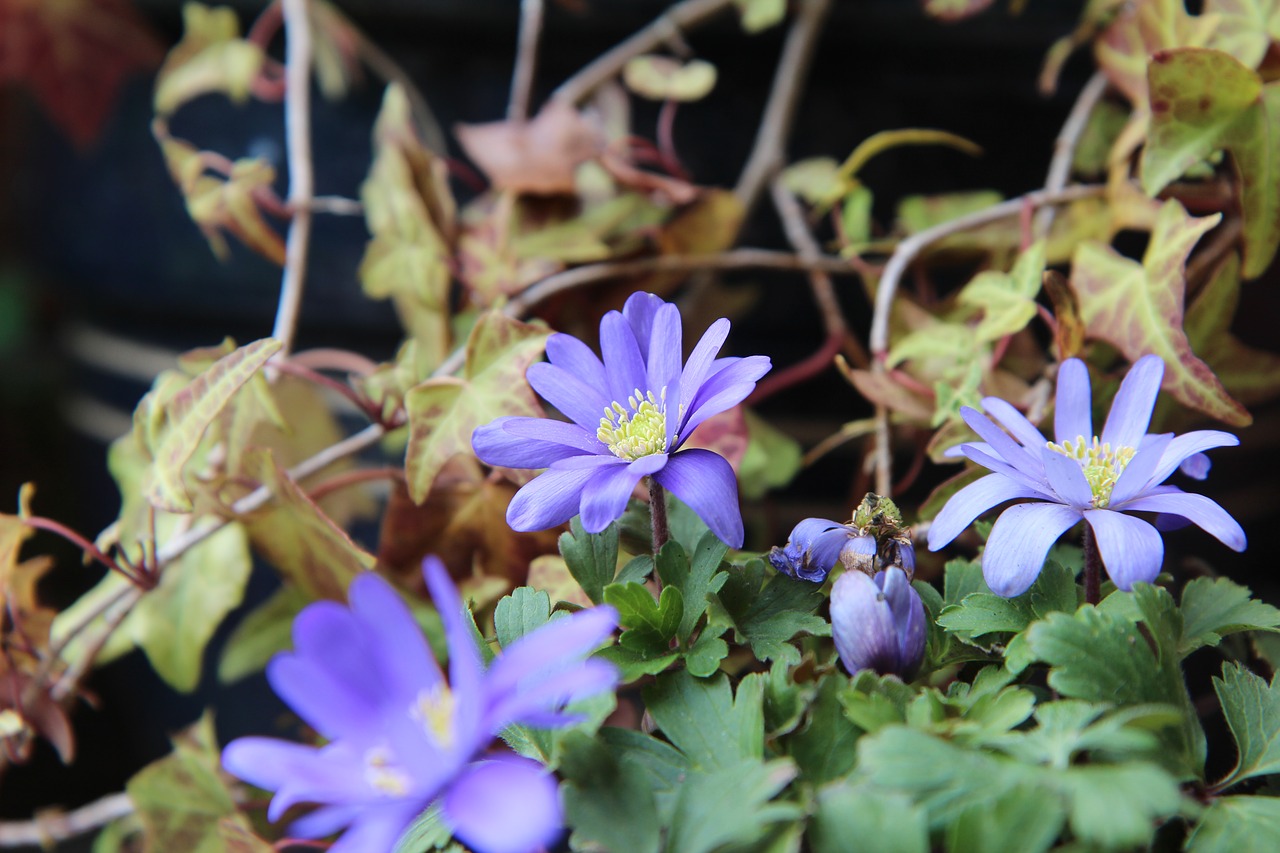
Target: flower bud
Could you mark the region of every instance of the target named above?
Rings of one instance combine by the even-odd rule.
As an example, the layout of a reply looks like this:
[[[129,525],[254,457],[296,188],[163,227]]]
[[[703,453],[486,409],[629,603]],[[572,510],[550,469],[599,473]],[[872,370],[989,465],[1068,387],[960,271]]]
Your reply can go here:
[[[773,547],[767,556],[769,561],[777,571],[798,579],[818,583],[825,581],[827,575],[840,557],[840,550],[846,540],[847,535],[845,526],[832,520],[817,518],[805,518],[793,530],[783,548]]]
[[[873,576],[859,572],[846,572],[836,581],[831,595],[830,610],[834,641],[841,660],[851,675],[866,669],[910,679],[922,661],[926,639],[926,617],[922,600],[902,570],[892,567]]]

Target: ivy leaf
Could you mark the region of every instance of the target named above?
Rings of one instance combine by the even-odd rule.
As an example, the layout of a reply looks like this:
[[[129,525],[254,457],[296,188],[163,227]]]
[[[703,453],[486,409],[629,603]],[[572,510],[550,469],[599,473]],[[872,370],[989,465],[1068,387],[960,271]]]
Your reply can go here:
[[[722,617],[734,629],[737,642],[749,644],[759,660],[772,660],[779,657],[798,658],[798,651],[787,642],[801,632],[815,636],[830,636],[830,625],[825,619],[813,614],[824,598],[819,586],[776,574],[766,584],[764,562],[755,558],[742,567],[731,567],[723,585],[714,597],[720,606]]]
[[[160,116],[168,116],[183,104],[201,95],[213,92],[222,92],[239,104],[247,101],[254,81],[260,73],[265,57],[261,47],[241,37],[235,10],[227,6],[212,8],[192,1],[183,5],[184,32],[182,40],[170,52],[157,76],[153,102],[155,111]]]
[[[1280,175],[1280,154],[1274,141],[1280,130],[1280,86],[1264,85],[1257,73],[1222,51],[1188,47],[1156,54],[1149,68],[1152,97],[1152,119],[1148,140],[1142,156],[1142,186],[1152,196],[1216,150],[1229,151],[1244,217],[1244,277],[1251,280],[1262,274],[1270,264],[1280,240],[1280,201],[1273,190]]]
[[[1262,61],[1271,43],[1280,40],[1280,5],[1274,0],[1205,0],[1204,14],[1216,16],[1219,22],[1209,46],[1227,52],[1249,68],[1256,68]]]
[[[1191,346],[1212,369],[1229,393],[1246,406],[1268,401],[1280,394],[1280,355],[1247,346],[1230,333],[1230,327],[1238,306],[1240,294],[1239,255],[1230,253],[1186,309],[1185,330]]]
[[[746,675],[739,684],[736,697],[732,693],[728,677],[721,672],[708,679],[697,678],[685,671],[677,670],[660,675],[655,683],[644,690],[645,704],[657,725],[675,747],[683,753],[694,767],[708,771],[741,768],[745,760],[759,762],[764,756],[763,707],[763,674]]]
[[[1242,631],[1280,629],[1280,609],[1252,597],[1250,590],[1225,578],[1198,577],[1187,583],[1182,593],[1181,602],[1183,629],[1179,652],[1183,657],[1201,646],[1216,646],[1224,636]]]
[[[855,786],[846,782],[829,786],[818,793],[817,810],[809,824],[807,837],[816,853],[846,853],[851,839],[874,839],[875,849],[881,853],[926,853],[929,849],[927,817],[923,808],[904,795],[883,791],[871,786]]]
[[[517,640],[549,622],[552,616],[550,595],[546,592],[525,586],[518,588],[500,600],[494,610],[494,627],[500,647],[505,650]]]
[[[1161,356],[1167,365],[1162,387],[1182,403],[1234,426],[1245,426],[1253,421],[1247,410],[1230,397],[1210,368],[1193,353],[1183,327],[1184,280],[1183,271],[1186,257],[1199,238],[1219,221],[1220,215],[1198,218],[1189,216],[1179,202],[1171,199],[1160,208],[1142,264],[1129,259],[1107,246],[1092,242],[1083,243],[1074,255],[1071,285],[1079,300],[1080,313],[1090,335],[1116,346],[1131,362],[1150,352]]]
[[[782,759],[768,762],[747,761],[734,766],[691,772],[679,789],[665,849],[668,853],[708,853],[736,842],[758,841],[770,824],[800,818],[803,813],[799,805],[789,802],[769,802],[795,777],[795,769],[789,760]]]
[[[694,59],[684,63],[672,57],[657,55],[634,56],[623,68],[623,81],[632,92],[651,100],[689,102],[700,100],[708,95],[714,87],[717,79],[716,67],[706,61]]]
[[[1280,686],[1274,677],[1269,683],[1237,663],[1225,663],[1221,678],[1214,677],[1214,687],[1237,745],[1238,759],[1236,767],[1216,788],[1221,790],[1248,778],[1280,772]]]
[[[542,355],[548,333],[544,328],[510,319],[497,312],[488,312],[480,318],[468,339],[463,377],[442,377],[429,380],[410,390],[406,396],[410,432],[406,454],[406,474],[411,496],[416,503],[422,503],[441,468],[454,455],[471,452],[471,436],[474,429],[501,416],[540,416],[541,410],[525,379],[526,369]]]
[[[1035,298],[1040,291],[1045,265],[1045,243],[1040,239],[1022,253],[1009,273],[992,270],[980,272],[961,290],[957,297],[959,303],[982,312],[982,319],[972,333],[981,342],[993,342],[1022,330],[1037,314]]]
[[[1021,632],[1034,622],[1053,612],[1074,612],[1079,602],[1078,591],[1073,572],[1057,562],[1051,561],[1045,565],[1036,581],[1028,591],[1014,598],[1004,598],[991,593],[980,592],[967,595],[959,604],[947,606],[938,618],[938,623],[950,631],[955,632],[963,639],[971,639],[995,632]]]
[[[1187,840],[1185,850],[1189,853],[1235,853],[1246,850],[1280,849],[1280,798],[1268,796],[1228,796],[1215,799]]]
[[[274,655],[290,648],[292,641],[292,627],[295,617],[311,600],[297,588],[287,585],[282,587],[241,621],[228,639],[219,661],[218,680],[224,684],[229,684],[262,670]]]

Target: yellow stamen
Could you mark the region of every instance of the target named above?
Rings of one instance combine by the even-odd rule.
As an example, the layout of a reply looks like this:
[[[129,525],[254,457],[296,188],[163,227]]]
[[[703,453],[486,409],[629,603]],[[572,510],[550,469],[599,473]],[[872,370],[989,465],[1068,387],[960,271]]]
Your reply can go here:
[[[597,437],[616,457],[630,461],[658,453],[664,453],[668,450],[665,387],[657,397],[651,392],[643,393],[638,389],[628,398],[626,407],[616,401],[605,409],[605,416],[601,419]]]
[[[395,797],[403,797],[409,793],[411,782],[409,775],[394,764],[393,757],[389,750],[380,747],[369,750],[364,758],[366,765],[365,776],[370,785],[381,793]]]
[[[1090,441],[1079,435],[1074,441],[1067,441],[1061,445],[1050,442],[1046,443],[1049,449],[1075,460],[1079,463],[1092,492],[1092,505],[1097,508],[1105,508],[1109,505],[1112,492],[1120,476],[1136,453],[1135,448],[1124,446],[1114,448],[1108,443],[1103,444],[1096,435]]]
[[[445,747],[453,742],[453,718],[456,706],[456,701],[448,686],[440,681],[432,689],[421,691],[410,712],[412,717],[422,724],[438,745]]]

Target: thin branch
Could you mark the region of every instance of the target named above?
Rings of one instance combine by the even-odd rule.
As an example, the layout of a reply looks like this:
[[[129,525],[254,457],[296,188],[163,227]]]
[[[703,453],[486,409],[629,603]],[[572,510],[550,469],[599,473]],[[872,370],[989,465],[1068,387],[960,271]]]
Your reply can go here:
[[[49,848],[54,844],[98,829],[115,820],[131,814],[135,811],[134,804],[126,792],[117,792],[68,812],[44,816],[26,821],[0,822],[0,847],[14,847],[27,846]]]
[[[749,212],[766,184],[784,161],[786,145],[802,89],[807,77],[817,39],[831,5],[830,0],[802,0],[787,36],[776,70],[770,94],[752,150],[734,191],[744,210]]]
[[[537,55],[544,14],[544,0],[522,0],[517,52],[509,102],[506,116],[508,121],[522,122],[528,119],[533,85],[536,73]]]
[[[734,0],[684,0],[668,9],[654,21],[589,64],[559,86],[553,94],[553,98],[572,104],[577,104],[586,98],[599,86],[618,75],[630,59],[650,51],[710,18],[733,4]]]
[[[323,196],[314,198],[310,201],[309,208],[312,213],[322,213],[341,216],[362,216],[365,210],[361,201],[339,196]]]
[[[311,229],[314,180],[311,145],[310,77],[312,58],[312,47],[308,0],[282,0],[281,6],[286,32],[286,78],[285,121],[289,182],[288,204],[293,213],[286,239],[286,257],[273,336],[284,345],[276,358],[285,359],[291,349],[297,328],[302,299]]]
[[[131,567],[106,554],[95,544],[77,532],[57,521],[39,516],[28,516],[21,520],[28,526],[58,535],[81,549],[87,557],[92,558],[109,570],[114,571],[126,578],[131,584],[139,586],[151,586],[149,579],[135,575]]]
[[[1061,191],[1067,184],[1079,141],[1087,125],[1089,117],[1106,90],[1108,83],[1105,75],[1099,70],[1089,80],[1082,89],[1054,143],[1054,151],[1044,186],[1045,193],[1055,193]],[[1036,217],[1034,231],[1037,238],[1045,237],[1049,232],[1056,216],[1056,207],[1047,206],[1040,209]]]
[[[356,469],[338,474],[318,484],[308,492],[308,497],[313,501],[317,502],[332,493],[351,486],[369,482],[388,480],[394,480],[405,481],[405,475],[403,467],[388,467]]]
[[[702,270],[769,269],[788,270],[821,270],[827,273],[856,274],[844,260],[823,254],[809,262],[799,255],[769,250],[744,248],[716,254],[668,255],[634,260],[605,262],[577,267],[547,277],[531,285],[510,301],[503,312],[510,316],[521,316],[534,305],[557,293],[584,285],[611,279],[664,272],[688,272]]]
[[[927,246],[951,235],[1020,214],[1026,205],[1039,206],[1065,203],[1105,192],[1104,185],[1073,186],[1054,193],[1039,190],[992,206],[924,230],[901,241],[886,264],[876,288],[869,342],[872,357],[871,370],[877,373],[884,373],[888,346],[890,314],[899,281],[910,263]],[[890,494],[892,485],[889,413],[888,408],[879,404],[876,408],[875,453],[875,490],[881,494]]]

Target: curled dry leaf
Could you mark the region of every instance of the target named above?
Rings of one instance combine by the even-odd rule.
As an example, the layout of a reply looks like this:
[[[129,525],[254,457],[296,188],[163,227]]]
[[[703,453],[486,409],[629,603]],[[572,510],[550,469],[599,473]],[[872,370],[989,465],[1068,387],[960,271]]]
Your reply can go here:
[[[465,152],[486,175],[495,188],[542,195],[573,194],[575,189],[574,175],[577,167],[597,156],[603,147],[602,132],[568,104],[552,100],[533,119],[521,122],[504,121],[481,124],[458,124],[454,131]]]

